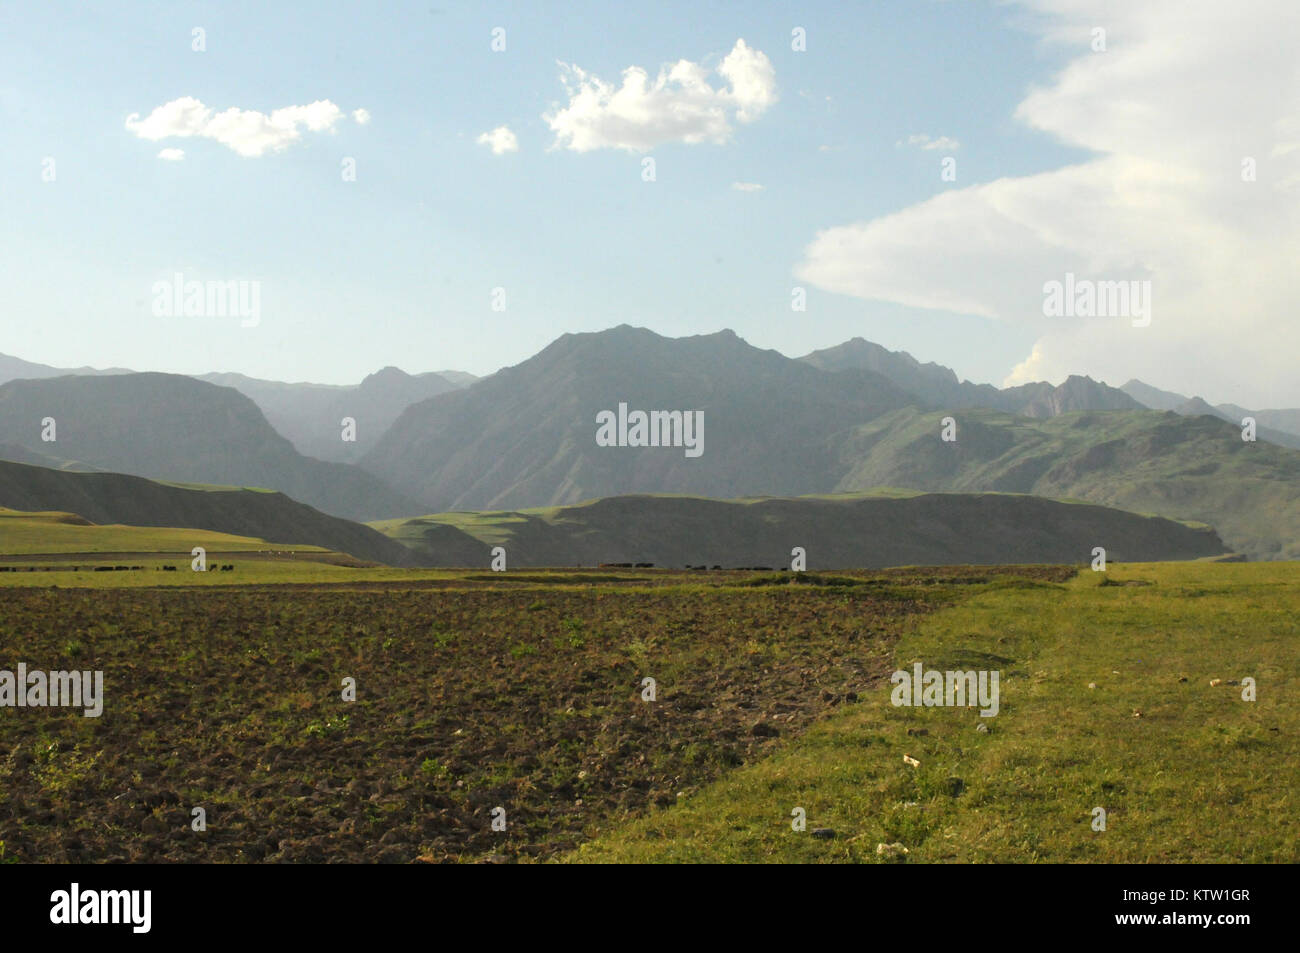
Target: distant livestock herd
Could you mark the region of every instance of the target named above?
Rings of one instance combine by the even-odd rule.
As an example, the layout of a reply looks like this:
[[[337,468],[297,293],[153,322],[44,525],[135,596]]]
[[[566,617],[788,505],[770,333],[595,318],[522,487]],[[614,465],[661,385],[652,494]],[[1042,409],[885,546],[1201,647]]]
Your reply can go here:
[[[597,568],[638,568],[654,568],[654,562],[641,562],[635,563],[621,562],[619,563],[600,563]],[[698,565],[685,564],[684,569],[697,571],[720,570],[724,568],[720,565],[709,566],[704,564]],[[740,567],[734,567],[736,571],[773,571],[772,567],[764,566],[744,566]]]
[[[55,564],[46,566],[6,566],[0,565],[0,573],[13,572],[65,571],[79,572],[83,567],[60,565]],[[88,571],[98,572],[141,571],[145,570],[147,566],[137,565],[102,565],[84,568]],[[177,567],[172,565],[157,567],[156,571],[177,571]],[[219,571],[232,571],[236,568],[232,563],[219,566]]]

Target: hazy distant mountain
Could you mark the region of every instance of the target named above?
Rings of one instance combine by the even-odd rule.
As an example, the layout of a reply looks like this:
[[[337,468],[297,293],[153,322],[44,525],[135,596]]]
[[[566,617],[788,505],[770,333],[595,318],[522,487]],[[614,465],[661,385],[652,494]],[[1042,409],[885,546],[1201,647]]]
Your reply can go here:
[[[1300,409],[1268,409],[1251,411],[1234,404],[1224,403],[1215,407],[1228,418],[1238,424],[1244,416],[1254,416],[1261,431],[1265,430],[1284,433],[1300,439]]]
[[[1034,418],[1046,418],[1079,411],[1118,410],[1140,410],[1142,405],[1118,389],[1085,376],[1071,375],[1061,385],[1055,385],[1045,382],[1036,382],[1002,390],[1003,405],[1000,409],[1022,416]]]
[[[730,331],[673,340],[626,324],[600,333],[566,334],[532,358],[462,389],[408,407],[362,464],[432,510],[492,508],[563,503],[622,493],[666,491],[725,497],[762,493],[801,494],[824,489],[837,454],[828,436],[912,402],[910,396],[879,374],[860,370],[831,374],[774,352],[753,348]],[[597,445],[597,414],[605,410],[616,414],[621,401],[631,411],[703,411],[703,454],[688,458],[683,447],[614,447]]]
[[[0,443],[0,460],[74,472],[104,472],[99,469],[77,461],[65,460],[54,455],[33,450],[11,443]]]
[[[790,568],[792,547],[804,547],[808,569],[952,564],[1081,563],[1091,560],[1093,546],[1103,545],[1112,561],[1142,561],[1198,558],[1223,554],[1225,547],[1214,531],[1100,506],[1011,495],[928,494],[894,498],[771,499],[726,501],[690,497],[622,496],[545,510],[480,513],[467,522],[460,513],[393,522],[384,529],[412,549],[421,564],[441,566],[488,565],[491,545],[505,545],[509,567],[651,562],[660,567],[704,566]]]
[[[1139,408],[1141,404],[1118,389],[1085,377],[1071,375],[1062,385],[1037,382],[1004,389],[959,380],[951,369],[934,363],[921,364],[907,352],[895,352],[858,337],[835,347],[813,352],[799,359],[823,370],[866,369],[883,375],[912,396],[920,406],[933,409],[956,409],[982,407],[1035,418],[1049,417],[1078,410],[1124,410]]]
[[[206,374],[199,379],[223,386],[233,387],[255,402],[275,429],[290,440],[299,452],[321,459],[348,462],[359,460],[406,408],[412,404],[462,386],[437,373],[410,375],[395,367],[387,367],[367,377],[358,385],[328,385],[266,381],[235,374]],[[352,418],[356,423],[355,442],[343,441],[343,418]],[[450,371],[460,379],[477,380],[472,376]]]
[[[53,511],[73,513],[95,523],[202,529],[264,539],[270,542],[320,546],[367,560],[403,566],[413,561],[405,548],[366,526],[320,513],[279,493],[232,489],[177,487],[117,473],[75,473],[0,461],[0,506],[23,511]]]
[[[906,352],[895,352],[860,337],[856,337],[840,345],[810,353],[799,360],[823,370],[836,371],[851,369],[869,370],[883,375],[924,405],[938,408],[944,405],[956,407],[983,405],[998,400],[999,390],[987,384],[977,385],[967,381],[960,381],[950,368],[933,363],[922,364]]]
[[[1150,386],[1137,379],[1131,379],[1119,388],[1143,405],[1151,409],[1166,411],[1175,411],[1179,407],[1187,402],[1189,398],[1184,395]]]
[[[419,508],[370,474],[351,465],[319,461],[299,454],[286,439],[274,431],[254,402],[236,391],[179,375],[132,374],[112,376],[16,380],[0,386],[0,444],[15,444],[31,452],[117,472],[163,480],[260,487],[278,490],[327,512],[354,519],[382,518],[419,512]],[[55,418],[55,442],[42,441],[42,419]]]
[[[441,371],[431,372],[443,378],[458,387],[465,387],[481,379],[475,375],[466,372],[453,370],[443,370]]]
[[[1174,412],[1184,416],[1210,415],[1226,420],[1240,427],[1244,417],[1254,417],[1256,422],[1257,439],[1300,450],[1300,409],[1284,409],[1253,411],[1234,404],[1211,405],[1200,397],[1188,397],[1174,392],[1160,390],[1135,379],[1126,383],[1121,389],[1147,407]]]
[[[1227,419],[1226,415],[1199,397],[1193,397],[1177,407],[1173,408],[1173,412],[1185,416],[1198,416],[1203,415],[1217,417],[1221,419]]]
[[[356,462],[407,406],[440,393],[469,385],[480,378],[458,370],[410,375],[395,367],[388,367],[365,378],[360,385],[331,385],[260,380],[235,373],[208,373],[195,379],[234,388],[257,403],[273,427],[303,454],[325,460]],[[128,369],[59,368],[27,361],[0,353],[0,385],[18,379],[43,379],[65,376],[99,376],[137,373]],[[357,421],[356,442],[343,442],[341,419],[351,417]]]
[[[0,384],[17,379],[39,379],[69,375],[97,376],[134,373],[129,370],[118,368],[98,369],[83,367],[74,369],[58,368],[26,361],[9,355],[0,354]]]

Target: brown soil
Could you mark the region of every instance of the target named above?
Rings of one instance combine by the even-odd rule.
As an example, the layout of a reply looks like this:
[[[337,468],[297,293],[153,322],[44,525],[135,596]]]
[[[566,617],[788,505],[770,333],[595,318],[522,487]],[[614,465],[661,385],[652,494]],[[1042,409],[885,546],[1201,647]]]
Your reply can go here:
[[[0,708],[0,861],[397,862],[543,858],[573,847],[593,830],[690,794],[731,767],[762,757],[832,710],[886,684],[893,640],[918,614],[1001,572],[984,568],[856,574],[862,585],[699,585],[701,574],[666,573],[657,587],[479,585],[475,588],[342,591],[326,587],[260,587],[241,589],[0,590],[0,668],[104,670],[104,715],[85,719],[80,709]],[[1072,569],[1035,567],[1016,574],[1041,579],[1065,579]],[[206,808],[207,831],[191,831],[191,808]],[[657,679],[657,701],[642,701],[642,678]],[[356,702],[339,697],[344,677],[356,678]],[[492,831],[491,811],[506,808],[507,830]]]

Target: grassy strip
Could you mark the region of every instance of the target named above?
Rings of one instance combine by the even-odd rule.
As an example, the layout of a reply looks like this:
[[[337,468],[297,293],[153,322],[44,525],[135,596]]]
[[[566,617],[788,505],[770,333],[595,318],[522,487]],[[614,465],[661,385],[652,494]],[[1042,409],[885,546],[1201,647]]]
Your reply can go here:
[[[893,707],[885,684],[762,761],[734,770],[689,799],[626,824],[590,830],[594,838],[563,858],[575,862],[1294,862],[1299,859],[1300,707],[1293,701],[1300,678],[1300,566],[1296,563],[1236,564],[1167,563],[1113,566],[1105,576],[1086,571],[1064,586],[992,586],[944,611],[925,616],[896,646],[896,666],[1001,670],[1000,714],[983,720],[974,709]],[[1258,700],[1245,702],[1238,682],[1247,675],[1257,680]],[[793,832],[790,813],[799,806],[807,812],[807,832]],[[1107,830],[1093,831],[1093,810],[1107,811]],[[833,836],[812,836],[815,828],[831,829]]]

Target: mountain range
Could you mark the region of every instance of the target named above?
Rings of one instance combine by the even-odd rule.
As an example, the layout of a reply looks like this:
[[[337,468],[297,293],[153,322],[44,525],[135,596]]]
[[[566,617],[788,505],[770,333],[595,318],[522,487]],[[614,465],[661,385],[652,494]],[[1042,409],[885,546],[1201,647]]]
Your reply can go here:
[[[416,504],[364,470],[348,464],[321,461],[298,453],[290,442],[274,430],[256,404],[238,391],[179,375],[137,373],[14,380],[0,386],[0,445],[13,444],[47,462],[60,461],[63,468],[91,468],[168,481],[255,487],[277,490],[323,511],[351,519],[371,519],[410,514]],[[52,435],[42,423],[47,418],[54,420]]]
[[[951,369],[932,363],[921,364],[905,352],[893,352],[859,337],[835,347],[813,352],[800,359],[825,371],[868,370],[885,377],[909,394],[920,406],[939,409],[987,408],[1027,417],[1044,418],[1080,410],[1138,410],[1144,405],[1123,391],[1085,377],[1073,375],[1060,385],[1038,382],[1003,389],[959,380]]]
[[[1252,410],[1230,403],[1211,405],[1201,397],[1191,397],[1153,387],[1137,380],[1130,380],[1120,389],[1145,406],[1155,409],[1171,411],[1184,416],[1215,416],[1241,426],[1244,417],[1253,417],[1256,421],[1258,438],[1285,446],[1300,449],[1300,409],[1276,409]]]
[[[1257,558],[1300,557],[1300,453],[1266,441],[1243,443],[1239,429],[1215,416],[1184,416],[1145,409],[1127,393],[1087,378],[996,391],[956,380],[952,372],[858,342],[796,360],[752,347],[730,332],[678,340],[624,326],[599,333],[565,335],[535,357],[465,389],[409,406],[361,464],[433,511],[528,508],[630,493],[670,492],[720,498],[864,491],[881,485],[950,492],[1002,491],[1086,500],[1214,526],[1232,549]],[[705,452],[693,460],[675,448],[600,447],[596,441],[596,415],[623,402],[630,408],[703,411]],[[946,417],[953,417],[955,441],[941,439]],[[986,409],[980,403],[1002,403],[1009,411]]]
[[[360,457],[407,406],[431,396],[471,384],[479,379],[473,374],[452,370],[411,375],[391,365],[366,377],[358,385],[333,385],[303,382],[293,383],[263,380],[236,373],[212,373],[197,375],[196,379],[237,390],[255,402],[277,432],[289,439],[299,453],[325,460],[349,463]],[[12,380],[78,376],[124,375],[137,373],[128,369],[59,368],[0,354],[0,385]],[[357,422],[355,442],[341,440],[343,417],[351,417]]]
[[[409,406],[362,462],[362,466],[426,504],[427,510],[511,508],[566,503],[615,494],[663,491],[725,498],[756,493],[799,495],[825,490],[825,474],[835,461],[835,448],[824,436],[909,404],[909,395],[880,375],[864,371],[828,374],[806,364],[750,346],[731,332],[677,339],[664,338],[647,330],[623,326],[597,334],[566,334],[534,357],[466,388]],[[645,450],[596,446],[597,413],[617,410],[620,402],[638,410],[704,411],[703,454],[693,459],[677,448]]]
[[[1252,558],[1300,558],[1300,433],[1300,411],[1258,411],[1258,441],[1243,442],[1237,405],[1214,406],[1131,380],[1121,389],[1081,376],[1002,389],[960,380],[952,370],[858,339],[796,359],[752,346],[730,331],[675,339],[625,325],[599,332],[563,335],[532,358],[481,379],[453,372],[413,375],[388,367],[349,387],[263,381],[237,375],[205,375],[206,379],[115,371],[64,376],[42,373],[0,385],[0,456],[57,468],[108,470],[156,479],[272,488],[331,514],[360,521],[453,511],[522,510],[632,494],[670,493],[719,499],[860,492],[887,485],[934,493],[1012,493],[1089,502],[1214,526],[1228,547]],[[698,457],[679,446],[606,446],[597,441],[598,415],[638,411],[696,415],[703,425]],[[57,418],[57,441],[42,441],[40,421]],[[356,419],[356,442],[340,439],[343,417]],[[43,367],[0,357],[2,372]]]
[[[407,406],[466,385],[477,379],[470,375],[457,374],[455,381],[439,373],[412,375],[391,366],[367,376],[359,385],[347,386],[266,381],[231,373],[202,375],[199,380],[235,389],[256,403],[274,429],[291,441],[297,451],[305,455],[337,462],[356,462],[372,447]],[[354,422],[355,440],[343,441],[343,420],[349,418]]]

